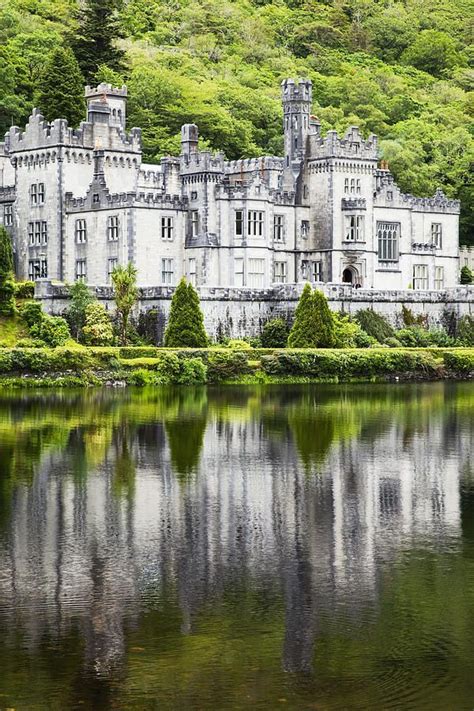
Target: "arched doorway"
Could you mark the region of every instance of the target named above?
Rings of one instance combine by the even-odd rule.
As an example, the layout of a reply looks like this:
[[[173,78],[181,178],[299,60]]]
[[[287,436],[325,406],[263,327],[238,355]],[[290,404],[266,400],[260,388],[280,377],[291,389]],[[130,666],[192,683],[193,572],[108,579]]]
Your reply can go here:
[[[355,273],[353,269],[349,267],[345,268],[342,274],[342,279],[343,283],[352,284],[356,283],[355,282]]]

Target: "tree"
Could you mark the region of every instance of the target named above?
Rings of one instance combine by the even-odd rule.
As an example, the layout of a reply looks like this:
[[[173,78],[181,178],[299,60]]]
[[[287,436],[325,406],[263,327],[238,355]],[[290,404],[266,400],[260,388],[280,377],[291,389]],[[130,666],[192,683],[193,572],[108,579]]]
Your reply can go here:
[[[138,297],[138,289],[136,283],[137,270],[130,262],[126,267],[118,266],[112,271],[112,280],[114,288],[114,298],[120,321],[120,340],[122,345],[126,345],[127,341],[127,332],[129,321],[130,313],[137,301]]]
[[[473,274],[470,268],[466,265],[461,268],[460,279],[460,283],[463,284],[472,284],[474,279]]]
[[[310,284],[306,284],[295,313],[295,320],[288,339],[288,346],[295,348],[321,348],[332,347],[336,344],[335,321],[325,296],[320,290],[312,291]]]
[[[164,343],[166,347],[206,347],[208,343],[208,339],[203,324],[203,315],[200,306],[199,296],[193,286],[187,283],[183,276],[172,298],[169,320],[166,329]]]
[[[103,305],[97,301],[93,301],[86,306],[85,311],[85,322],[82,331],[84,340],[87,345],[98,346],[105,346],[112,345],[114,341],[113,327],[109,316]]]
[[[442,75],[443,70],[452,68],[459,63],[459,59],[457,51],[457,42],[450,36],[444,32],[433,30],[424,30],[417,35],[413,44],[406,49],[401,56],[404,63],[410,64],[416,68],[438,77]]]
[[[57,118],[66,118],[70,126],[77,126],[85,118],[84,87],[84,79],[72,50],[66,46],[58,46],[51,53],[39,80],[38,106],[47,120],[51,121]]]
[[[266,322],[262,330],[261,339],[262,346],[265,348],[285,348],[288,340],[288,327],[286,321],[281,318],[275,318]]]
[[[11,237],[4,226],[0,226],[0,314],[5,315],[12,315],[15,311],[15,288],[13,278],[13,254]]]
[[[106,65],[111,69],[120,71],[123,67],[124,52],[116,44],[116,40],[122,36],[119,25],[117,14],[120,4],[119,0],[87,0],[77,14],[78,28],[76,35],[71,38],[71,44],[80,67],[87,82],[91,83],[95,81],[98,70],[101,65]]]
[[[72,330],[76,340],[80,340],[81,332],[86,322],[86,312],[89,305],[94,302],[94,298],[86,284],[80,280],[74,283],[69,289],[69,294],[71,298],[70,306],[67,311],[67,320]]]

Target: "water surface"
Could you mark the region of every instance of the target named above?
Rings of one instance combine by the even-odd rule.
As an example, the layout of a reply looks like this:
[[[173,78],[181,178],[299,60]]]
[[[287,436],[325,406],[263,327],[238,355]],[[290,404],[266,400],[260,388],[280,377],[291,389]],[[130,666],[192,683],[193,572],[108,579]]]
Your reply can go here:
[[[474,709],[474,477],[472,464],[474,384],[433,383],[403,385],[297,386],[21,393],[0,393],[0,709],[313,709]]]

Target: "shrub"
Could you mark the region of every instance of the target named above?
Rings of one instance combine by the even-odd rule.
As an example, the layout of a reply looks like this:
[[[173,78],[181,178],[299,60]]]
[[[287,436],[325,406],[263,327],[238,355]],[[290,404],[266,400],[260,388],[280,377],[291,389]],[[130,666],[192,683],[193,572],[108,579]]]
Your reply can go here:
[[[246,341],[241,339],[230,339],[227,343],[226,347],[231,349],[242,350],[251,350],[252,346]]]
[[[468,346],[474,346],[474,316],[465,315],[459,319],[457,327],[457,340],[461,345]]]
[[[215,351],[209,353],[208,360],[208,380],[211,382],[219,382],[224,380],[231,379],[239,375],[244,374],[250,371],[246,354],[238,351],[232,352]]]
[[[394,337],[390,337],[386,339],[385,338],[384,345],[390,346],[388,347],[392,348],[400,348],[402,345],[398,338]]]
[[[35,286],[34,282],[30,281],[23,282],[15,282],[15,297],[18,299],[34,299],[34,292]]]
[[[329,308],[328,301],[322,292],[316,289],[313,293],[310,285],[306,283],[295,313],[295,320],[288,339],[288,345],[293,348],[309,348],[313,347],[325,348],[334,346],[336,341],[335,328],[335,320]]]
[[[466,265],[461,268],[460,277],[460,283],[464,285],[472,284],[474,280],[474,276],[471,269]]]
[[[86,322],[86,314],[88,306],[94,302],[94,298],[86,284],[83,281],[79,280],[69,287],[69,294],[71,298],[70,304],[66,314],[66,318],[76,339],[80,341],[82,334],[82,330]]]
[[[45,315],[42,309],[42,304],[38,301],[28,301],[21,307],[20,312],[21,317],[25,322],[29,328],[40,324],[42,321]]]
[[[191,284],[187,284],[186,280],[183,278],[176,289],[172,299],[169,320],[166,329],[164,343],[166,347],[204,347],[208,344],[208,340],[203,323],[203,317],[197,292]]]
[[[0,225],[0,314],[5,315],[12,315],[16,311],[15,296],[15,285],[13,279],[13,253],[11,237],[3,225]]]
[[[430,341],[428,333],[425,329],[418,327],[413,327],[402,329],[396,332],[396,337],[403,346],[408,347],[426,347],[430,345]]]
[[[98,302],[92,302],[85,309],[85,324],[82,329],[83,338],[86,345],[103,346],[111,346],[114,340],[113,328],[108,314],[103,305]]]
[[[29,338],[25,338],[20,340],[16,343],[15,347],[20,348],[43,348],[47,346],[46,342],[40,339]]]
[[[366,309],[364,310],[359,310],[355,315],[354,319],[366,333],[376,339],[379,343],[383,343],[386,339],[395,335],[395,330],[383,316],[370,309]]]
[[[373,337],[368,334],[359,326],[354,338],[356,348],[367,348],[378,345],[378,341]]]
[[[179,376],[180,370],[180,361],[177,355],[173,353],[165,353],[161,355],[157,366],[157,372],[170,382],[175,382]]]
[[[128,380],[129,384],[138,386],[142,387],[146,385],[151,384],[155,382],[155,377],[153,373],[145,369],[140,368],[135,370],[128,376]]]
[[[0,341],[0,348],[9,348],[11,344],[6,341]]]
[[[465,376],[466,375],[474,375],[474,352],[453,351],[445,353],[443,358],[445,366],[452,372]]]
[[[402,320],[404,325],[408,327],[415,326],[426,327],[428,318],[426,314],[421,314],[415,315],[412,310],[404,305],[402,305]]]
[[[288,340],[288,326],[285,320],[281,318],[275,318],[266,322],[262,330],[261,339],[261,345],[265,348],[285,348]]]
[[[356,338],[358,333],[362,331],[357,323],[351,322],[347,316],[339,314],[334,314],[335,338],[335,348],[356,348]]]
[[[137,332],[144,342],[155,345],[159,344],[162,333],[161,329],[164,318],[162,313],[155,307],[154,307],[145,312],[140,312],[138,319]]]
[[[48,346],[55,347],[64,345],[71,336],[68,324],[64,318],[57,316],[51,316],[44,314],[41,322],[31,327],[30,332],[32,337],[44,341]]]
[[[155,358],[158,352],[156,347],[150,346],[130,346],[128,347],[121,347],[119,350],[119,357],[129,359],[140,358]]]
[[[207,379],[207,368],[200,358],[193,358],[181,361],[179,374],[174,382],[180,384],[185,384],[189,385],[202,384],[206,383]]]

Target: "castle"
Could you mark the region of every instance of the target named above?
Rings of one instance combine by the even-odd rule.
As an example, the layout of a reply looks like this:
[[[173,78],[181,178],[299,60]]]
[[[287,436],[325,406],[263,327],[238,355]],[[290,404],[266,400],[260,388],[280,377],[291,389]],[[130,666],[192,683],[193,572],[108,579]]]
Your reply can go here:
[[[439,189],[431,199],[401,193],[385,163],[379,167],[376,135],[364,139],[357,127],[351,127],[341,139],[334,130],[322,136],[320,122],[311,114],[312,88],[310,80],[285,80],[282,84],[284,120],[284,157],[269,156],[232,161],[198,148],[198,126],[189,123],[182,127],[180,157],[163,157],[157,166],[142,162],[141,129],[126,130],[127,89],[104,84],[86,88],[87,120],[74,130],[61,118],[48,124],[38,110],[34,110],[24,131],[12,126],[0,147],[0,219],[12,234],[18,278],[70,282],[81,278],[92,286],[108,286],[114,266],[131,262],[137,267],[140,286],[174,286],[183,275],[197,286],[268,288],[275,284],[305,281],[343,283],[373,289],[444,289],[458,284],[459,255],[458,238],[459,202],[448,198]]]

